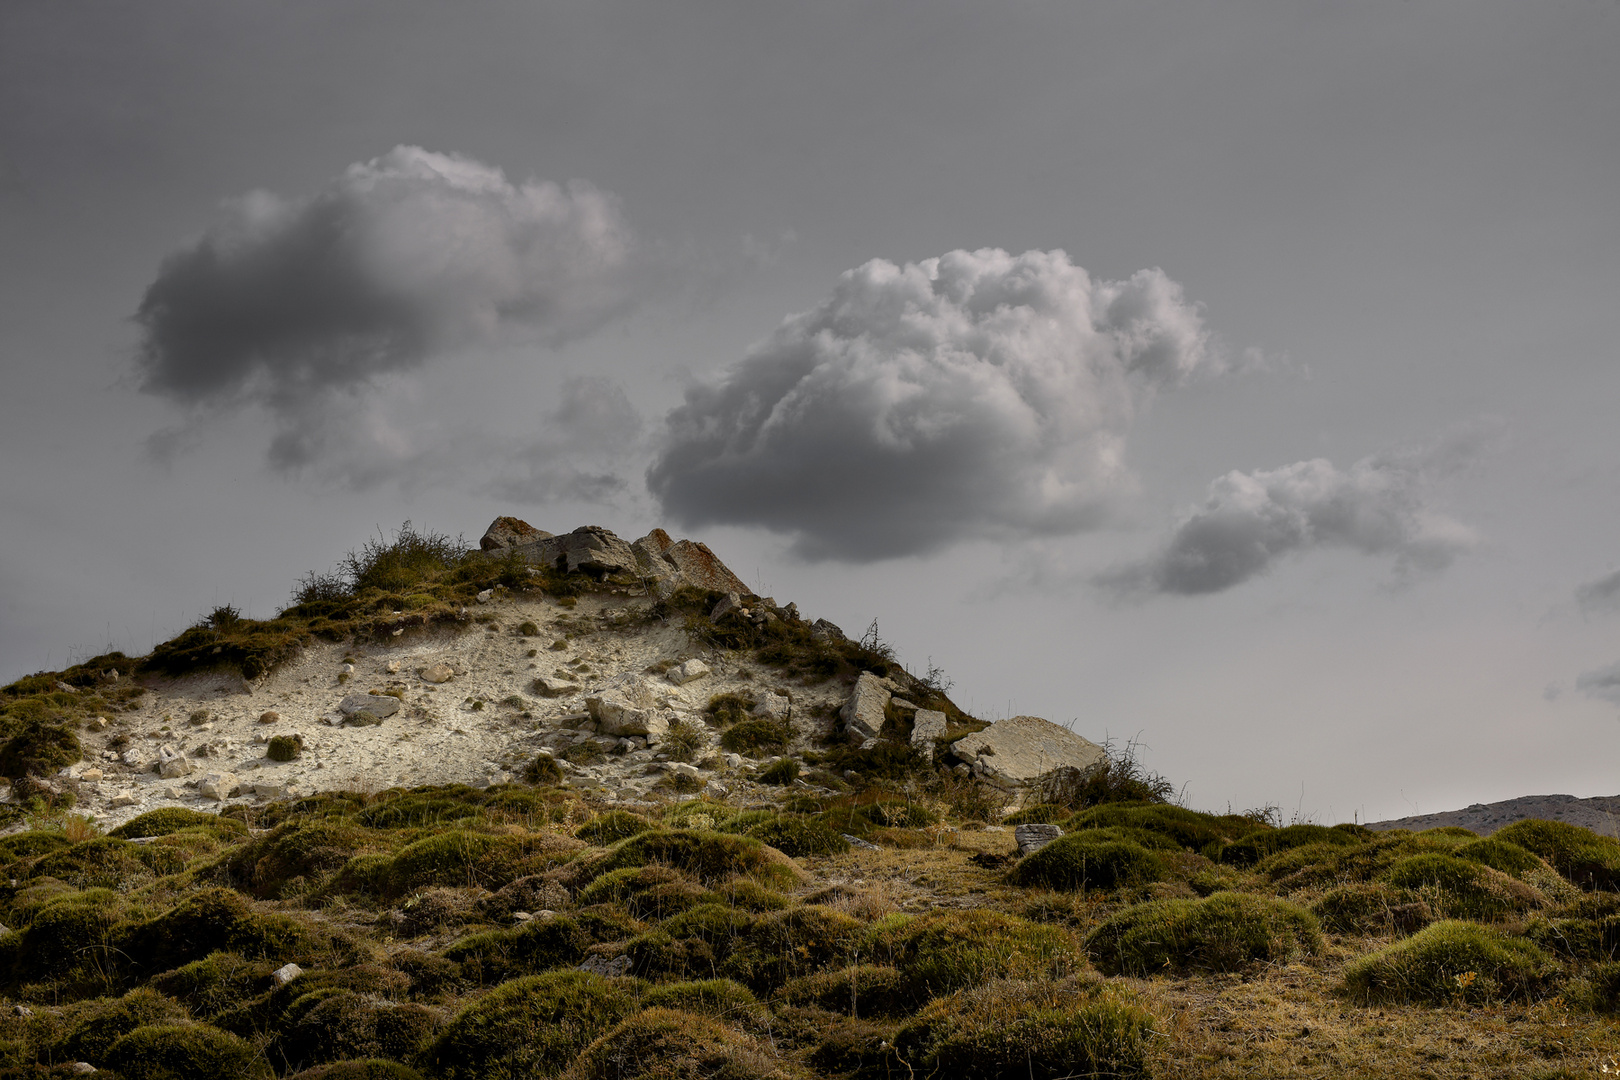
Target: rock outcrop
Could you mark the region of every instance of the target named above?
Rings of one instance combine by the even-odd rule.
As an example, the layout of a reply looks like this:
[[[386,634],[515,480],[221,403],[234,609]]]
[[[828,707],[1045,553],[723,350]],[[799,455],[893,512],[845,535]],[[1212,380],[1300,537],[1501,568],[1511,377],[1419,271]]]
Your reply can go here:
[[[582,572],[599,577],[614,573],[636,574],[638,570],[637,557],[630,545],[609,530],[598,526],[583,526],[569,533],[559,536],[550,536],[517,545],[513,548],[532,564],[548,566],[565,573]]]
[[[553,535],[510,516],[495,519],[479,543],[483,551],[497,553],[515,551],[533,565],[543,565],[567,573],[583,572],[599,577],[615,574],[629,575],[647,582],[658,595],[666,596],[685,585],[748,596],[751,590],[704,544],[689,540],[673,540],[666,531],[658,527],[631,544],[601,526],[584,526],[562,535]]]
[[[553,534],[537,529],[516,517],[505,516],[496,518],[480,540],[480,548],[487,552],[499,552],[515,546],[550,538]]]
[[[934,710],[918,709],[915,715],[910,741],[912,746],[922,753],[926,759],[932,760],[934,749],[934,740],[944,735],[947,727],[946,713]]]
[[[864,740],[879,738],[885,721],[885,709],[892,695],[892,687],[887,681],[869,672],[862,672],[840,713],[847,732]]]
[[[1003,789],[1015,789],[1029,786],[1055,770],[1067,768],[1086,769],[1102,761],[1106,755],[1103,748],[1065,728],[1039,717],[1017,716],[996,723],[987,728],[956,741],[952,746],[953,754],[969,766],[976,776]]]

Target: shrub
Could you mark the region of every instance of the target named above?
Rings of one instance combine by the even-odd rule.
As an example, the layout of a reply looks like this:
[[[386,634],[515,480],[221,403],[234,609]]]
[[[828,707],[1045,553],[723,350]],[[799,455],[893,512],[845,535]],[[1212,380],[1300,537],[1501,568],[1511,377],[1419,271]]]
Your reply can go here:
[[[737,943],[753,926],[755,919],[750,913],[724,904],[709,902],[696,905],[669,918],[654,932],[638,936],[625,945],[625,953],[633,959],[635,973],[642,976],[686,979],[695,976],[715,976],[721,962],[729,956]]]
[[[1455,921],[1437,922],[1414,936],[1351,962],[1345,969],[1345,986],[1353,997],[1363,1003],[1398,1003],[1419,1001],[1440,1004],[1458,1001],[1473,1003],[1534,996],[1555,970],[1550,957],[1533,943],[1478,924]]]
[[[1174,785],[1164,777],[1148,770],[1135,758],[1136,743],[1128,743],[1122,751],[1115,751],[1113,743],[1105,745],[1105,756],[1094,765],[1084,768],[1067,767],[1058,769],[1041,778],[1034,789],[1038,801],[1080,809],[1113,802],[1166,803],[1174,793]]]
[[[647,831],[620,843],[596,868],[597,874],[629,866],[642,866],[655,863],[681,868],[706,884],[739,875],[750,875],[772,884],[792,885],[799,876],[795,869],[772,854],[757,840],[750,837],[727,835],[692,829]]]
[[[379,838],[369,830],[330,819],[308,816],[314,808],[306,804],[311,800],[301,800],[290,808],[297,815],[276,826],[271,832],[237,848],[228,857],[225,865],[233,880],[251,888],[256,896],[277,899],[294,879],[313,879],[344,865],[358,852],[364,852],[378,843]]]
[[[748,719],[752,709],[759,704],[756,698],[736,693],[712,695],[704,711],[718,724],[728,726]]]
[[[272,736],[267,746],[266,756],[275,761],[284,762],[295,760],[301,756],[302,750],[302,740],[294,736],[284,736]]]
[[[636,814],[622,810],[614,810],[601,815],[582,826],[575,833],[576,837],[596,846],[607,846],[648,831],[656,827],[650,821]]]
[[[749,827],[744,834],[777,849],[794,858],[844,853],[850,849],[850,843],[839,834],[818,821],[798,816],[776,815],[768,820]]]
[[[619,1023],[581,1053],[568,1073],[568,1080],[786,1080],[786,1076],[764,1046],[743,1033],[708,1016],[666,1008],[649,1008]]]
[[[1053,841],[1019,862],[1012,873],[1012,880],[1019,885],[1078,891],[1089,889],[1111,890],[1122,885],[1158,880],[1162,873],[1159,860],[1140,844],[1087,831],[1068,834]]]
[[[1418,892],[1444,917],[1487,919],[1513,912],[1521,912],[1541,904],[1541,896],[1530,886],[1497,870],[1447,854],[1431,853],[1408,858],[1394,865],[1385,875],[1385,880],[1398,887]]]
[[[170,910],[130,930],[123,940],[121,950],[136,964],[148,970],[162,970],[202,958],[216,951],[236,952],[245,957],[287,957],[304,953],[311,945],[324,939],[317,930],[286,914],[255,912],[246,897],[227,888],[215,888],[192,894]]]
[[[1613,891],[1620,890],[1620,841],[1599,835],[1587,829],[1561,822],[1537,820],[1522,820],[1497,831],[1492,838],[1519,845],[1546,860],[1568,881],[1588,891],[1600,890]]]
[[[1086,938],[1086,950],[1100,969],[1109,974],[1146,975],[1168,969],[1178,971],[1234,971],[1256,961],[1285,961],[1321,950],[1322,943],[1316,919],[1304,909],[1286,902],[1238,893],[1219,893],[1202,900],[1165,899],[1134,905],[1105,920]]]
[[[1433,910],[1407,890],[1382,882],[1370,883],[1353,883],[1330,890],[1310,908],[1325,928],[1336,933],[1359,934],[1373,934],[1395,929],[1412,931],[1433,920]]]
[[[784,757],[771,764],[760,775],[760,782],[775,786],[788,786],[800,776],[800,764],[796,759]]]
[[[218,1080],[223,1077],[248,1079],[272,1076],[272,1072],[250,1043],[236,1036],[204,1024],[156,1025],[139,1027],[122,1036],[109,1047],[103,1065],[130,1080]]]
[[[154,976],[150,981],[151,988],[185,1004],[195,1017],[212,1018],[253,996],[279,963],[275,961],[249,961],[239,954],[230,952],[213,952],[206,957]]]
[[[421,1053],[421,1060],[445,1080],[481,1080],[556,1073],[566,1066],[586,1045],[636,1008],[636,985],[632,980],[612,979],[576,971],[560,971],[522,978],[503,984],[459,1012]]]
[[[1148,1074],[1146,1056],[1154,1019],[1129,992],[1109,987],[1078,993],[1072,985],[1043,980],[1002,980],[930,1002],[894,1036],[894,1048],[912,1075],[972,1077],[976,1080],[1060,1080],[1083,1077],[1144,1077]]]
[[[139,815],[109,832],[110,837],[129,840],[169,835],[185,829],[203,828],[216,835],[238,837],[247,835],[247,828],[242,822],[206,812],[179,807],[166,807]]]
[[[784,752],[792,736],[791,729],[786,725],[769,719],[756,718],[741,720],[725,732],[720,739],[721,746],[728,751],[754,757],[764,754]]]
[[[1351,833],[1313,824],[1296,824],[1282,828],[1255,832],[1223,846],[1218,853],[1218,861],[1235,866],[1252,866],[1264,858],[1279,852],[1308,845],[1320,844],[1347,847],[1361,844],[1360,840]]]
[[[904,991],[913,1008],[931,998],[999,978],[1040,978],[1068,973],[1079,950],[1077,941],[1063,928],[1029,922],[1016,916],[987,909],[961,911],[937,911],[921,916],[891,915],[870,928],[864,954],[887,962],[902,972]]]
[[[670,760],[678,762],[690,762],[704,746],[704,736],[700,725],[678,719],[669,725],[664,738],[659,745],[660,751],[668,755]]]
[[[535,786],[559,784],[564,777],[561,767],[550,754],[539,754],[525,767],[524,778],[525,782]]]

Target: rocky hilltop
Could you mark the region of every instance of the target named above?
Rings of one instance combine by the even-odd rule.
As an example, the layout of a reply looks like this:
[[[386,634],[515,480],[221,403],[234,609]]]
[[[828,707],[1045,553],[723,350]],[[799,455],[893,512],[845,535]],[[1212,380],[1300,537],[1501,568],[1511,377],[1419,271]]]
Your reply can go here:
[[[1517,821],[1532,819],[1562,822],[1591,830],[1601,835],[1620,838],[1620,796],[1581,798],[1563,794],[1537,796],[1526,796],[1485,804],[1476,803],[1462,809],[1369,823],[1367,827],[1376,831],[1407,829],[1415,831],[1444,827],[1461,827],[1485,837]]]
[[[655,530],[631,543],[596,525],[557,535],[502,516],[482,536],[470,581],[453,611],[431,593],[385,597],[359,632],[340,636],[315,633],[277,659],[229,663],[231,626],[193,628],[205,639],[199,645],[156,650],[155,661],[101,674],[115,687],[144,690],[118,707],[96,709],[78,736],[82,757],[47,774],[16,776],[18,794],[65,792],[96,822],[110,826],[162,806],[221,808],[338,790],[361,791],[457,783],[486,788],[556,769],[565,784],[634,803],[663,795],[779,799],[797,790],[827,795],[843,784],[841,757],[850,752],[935,759],[1013,799],[1056,771],[1085,769],[1103,759],[1102,747],[1043,719],[1023,716],[988,725],[962,713],[944,693],[907,673],[876,638],[857,643],[824,619],[808,620],[795,603],[757,596],[705,545]],[[318,622],[322,602],[306,600],[289,610]],[[63,684],[58,692],[89,699],[102,687]]]

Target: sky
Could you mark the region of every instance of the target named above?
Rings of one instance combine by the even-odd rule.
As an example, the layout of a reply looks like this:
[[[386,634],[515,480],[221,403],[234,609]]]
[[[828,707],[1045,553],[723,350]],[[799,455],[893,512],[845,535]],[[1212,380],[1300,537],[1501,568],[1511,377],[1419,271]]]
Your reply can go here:
[[[1620,384],[1613,325],[1620,280],[1620,4],[1603,0],[1318,3],[590,2],[11,2],[0,21],[0,680],[114,649],[140,654],[224,602],[263,618],[285,606],[294,581],[405,522],[473,541],[506,513],[556,533],[595,523],[634,539],[656,526],[706,542],[758,591],[859,634],[873,622],[912,670],[942,667],[960,704],[985,719],[1032,713],[1136,751],[1201,810],[1278,807],[1286,818],[1376,820],[1531,794],[1620,792]]]

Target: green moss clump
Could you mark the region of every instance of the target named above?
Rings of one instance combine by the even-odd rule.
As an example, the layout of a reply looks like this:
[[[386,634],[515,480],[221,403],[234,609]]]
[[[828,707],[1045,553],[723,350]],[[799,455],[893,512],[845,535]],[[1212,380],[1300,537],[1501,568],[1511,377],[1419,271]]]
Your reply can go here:
[[[575,971],[562,971],[517,979],[499,986],[458,1013],[421,1053],[421,1061],[444,1080],[490,1080],[494,1078],[553,1074],[562,1070],[584,1047],[637,1008],[638,985],[633,980],[613,979]]]
[[[712,718],[714,722],[723,726],[734,724],[748,719],[750,712],[759,703],[755,698],[735,693],[712,695],[704,711]]]
[[[816,820],[795,815],[775,815],[751,826],[743,834],[777,849],[794,858],[845,853],[850,849],[850,844],[842,835]]]
[[[1384,882],[1362,883],[1357,882],[1332,889],[1313,904],[1311,910],[1326,930],[1346,934],[1377,934],[1393,929],[1415,930],[1433,919],[1432,909],[1408,890]]]
[[[20,859],[35,857],[69,847],[73,844],[63,833],[52,830],[32,830],[0,838],[0,866]]]
[[[1587,829],[1561,822],[1524,819],[1493,833],[1493,839],[1518,845],[1546,860],[1568,881],[1588,891],[1620,891],[1620,841],[1599,835]]]
[[[893,915],[871,927],[863,954],[888,962],[903,974],[905,991],[913,1008],[934,997],[998,978],[1041,978],[1068,974],[1080,952],[1079,943],[1066,929],[1027,921],[1006,913],[985,909],[962,911],[938,911],[920,916]]]
[[[578,964],[591,946],[599,942],[589,919],[558,915],[550,918],[531,920],[514,929],[483,932],[460,940],[445,950],[444,958],[478,971],[485,982],[496,982],[513,976],[540,972],[554,967]]]
[[[910,981],[896,967],[886,965],[860,964],[817,973],[790,980],[777,994],[775,1000],[793,1006],[811,1006],[831,1012],[865,1018],[906,1016],[917,1007]]]
[[[759,775],[760,782],[774,786],[789,786],[799,777],[801,770],[800,764],[796,759],[784,757],[771,764]]]
[[[166,807],[139,815],[108,833],[113,838],[130,840],[168,835],[187,829],[201,828],[221,837],[241,837],[247,835],[248,830],[242,822],[206,812],[179,807]]]
[[[1546,864],[1539,857],[1517,844],[1493,836],[1469,841],[1456,848],[1452,853],[1455,857],[1480,864],[1517,877],[1546,868]]]
[[[76,733],[64,726],[55,724],[43,724],[27,727],[0,745],[0,775],[15,781],[27,775],[50,776],[65,767],[81,760],[82,750]]]
[[[296,736],[279,735],[271,738],[267,745],[266,756],[273,761],[286,762],[298,759],[301,755],[303,747],[302,740]]]
[[[61,1060],[98,1062],[104,1060],[110,1047],[120,1038],[137,1028],[149,1025],[182,1023],[189,1018],[184,1007],[150,988],[138,988],[117,999],[98,999],[70,1007],[61,1019],[68,1025],[66,1033],[49,1044],[47,1051],[49,1057]]]
[[[1143,846],[1131,840],[1117,839],[1102,830],[1088,830],[1061,836],[1020,861],[1012,872],[1012,880],[1019,885],[1078,891],[1089,889],[1110,890],[1121,886],[1158,880],[1162,873],[1160,861]]]
[[[1532,918],[1523,932],[1526,938],[1549,952],[1585,961],[1609,961],[1620,957],[1620,914],[1597,918],[1572,918],[1558,919]]]
[[[1322,844],[1346,847],[1357,845],[1364,842],[1351,832],[1312,824],[1297,824],[1278,829],[1257,831],[1223,846],[1218,850],[1217,861],[1235,866],[1252,866],[1264,858],[1278,852],[1307,845]]]
[[[262,898],[280,898],[295,881],[301,880],[312,885],[339,868],[345,866],[354,855],[378,848],[386,838],[369,830],[326,817],[293,816],[266,833],[239,847],[228,856],[225,866],[232,879]],[[306,815],[321,808],[323,801],[316,801],[316,805],[297,812]]]
[[[1159,834],[1174,842],[1177,847],[1200,851],[1212,845],[1220,845],[1263,830],[1251,820],[1234,815],[1217,816],[1163,803],[1142,803],[1114,802],[1101,804],[1079,812],[1065,822],[1064,827],[1070,831],[1111,827],[1135,829]]]
[[[628,1018],[586,1048],[569,1071],[569,1080],[787,1080],[787,1075],[765,1045],[709,1016],[666,1008],[648,1008]]]
[[[313,926],[287,914],[256,912],[246,898],[231,889],[213,888],[190,895],[174,908],[130,929],[120,942],[121,951],[137,966],[146,971],[158,971],[199,959],[215,952],[234,952],[250,958],[286,958],[309,955],[309,950],[329,945],[329,937]]]
[[[562,768],[551,754],[538,754],[525,768],[523,778],[526,783],[537,786],[554,785],[559,783],[563,778]]]
[[[1008,827],[1024,824],[1046,824],[1062,822],[1074,815],[1070,809],[1061,805],[1045,803],[1037,803],[1020,809],[1001,818],[1001,824]]]
[[[752,925],[743,940],[733,943],[724,972],[758,992],[767,992],[794,978],[817,972],[829,966],[848,962],[865,937],[866,925],[857,920],[820,905],[801,905],[765,915]]]
[[[1219,893],[1202,900],[1165,899],[1134,905],[1105,920],[1086,938],[1086,951],[1099,968],[1109,974],[1147,975],[1165,970],[1203,972],[1235,971],[1255,962],[1286,962],[1300,955],[1318,953],[1323,945],[1316,918],[1301,907],[1282,901],[1238,893]]]
[[[1500,871],[1450,855],[1432,853],[1401,860],[1383,876],[1390,884],[1417,892],[1443,917],[1490,919],[1540,906],[1543,897],[1534,888]]]
[[[1127,991],[1112,987],[1086,988],[1047,981],[1008,980],[994,982],[931,1002],[898,1030],[893,1045],[911,1075],[972,1077],[976,1080],[1023,1080],[1033,1077],[1055,1080],[1066,1077],[1147,1077],[1147,1045],[1153,1033],[1153,1016]]]
[[[576,837],[596,846],[607,846],[651,830],[655,827],[652,822],[636,814],[622,810],[614,810],[601,815],[582,826],[575,833]]]
[[[234,952],[216,951],[203,958],[159,974],[150,980],[150,986],[158,992],[181,1002],[197,1017],[211,1019],[237,1006],[254,995],[267,981],[272,971],[280,965],[279,960],[249,960]]]
[[[253,1080],[270,1077],[273,1072],[248,1041],[203,1023],[179,1025],[155,1025],[138,1027],[114,1042],[107,1051],[104,1066],[115,1071],[128,1080],[219,1080],[224,1077]]]
[[[1345,986],[1353,997],[1363,1003],[1425,1002],[1435,1004],[1458,1002],[1478,1003],[1509,998],[1531,998],[1545,985],[1556,969],[1549,956],[1533,943],[1475,923],[1446,921],[1436,923],[1410,938],[1351,962],[1345,969]]]
[[[295,1000],[284,1014],[276,1051],[287,1061],[296,1063],[334,1061],[346,1058],[406,1058],[437,1025],[437,1016],[430,1008],[414,1003],[387,1003],[374,1000],[371,995],[348,989],[312,993]]]
[[[709,884],[740,875],[753,876],[768,884],[791,885],[799,878],[793,867],[770,853],[760,841],[747,837],[728,835],[693,829],[649,831],[622,842],[595,868],[599,874],[629,866],[643,866],[654,863],[676,867]]]
[[[653,987],[642,994],[641,1006],[674,1009],[722,1018],[758,1018],[763,1011],[753,993],[733,980],[721,978],[671,983]]]

